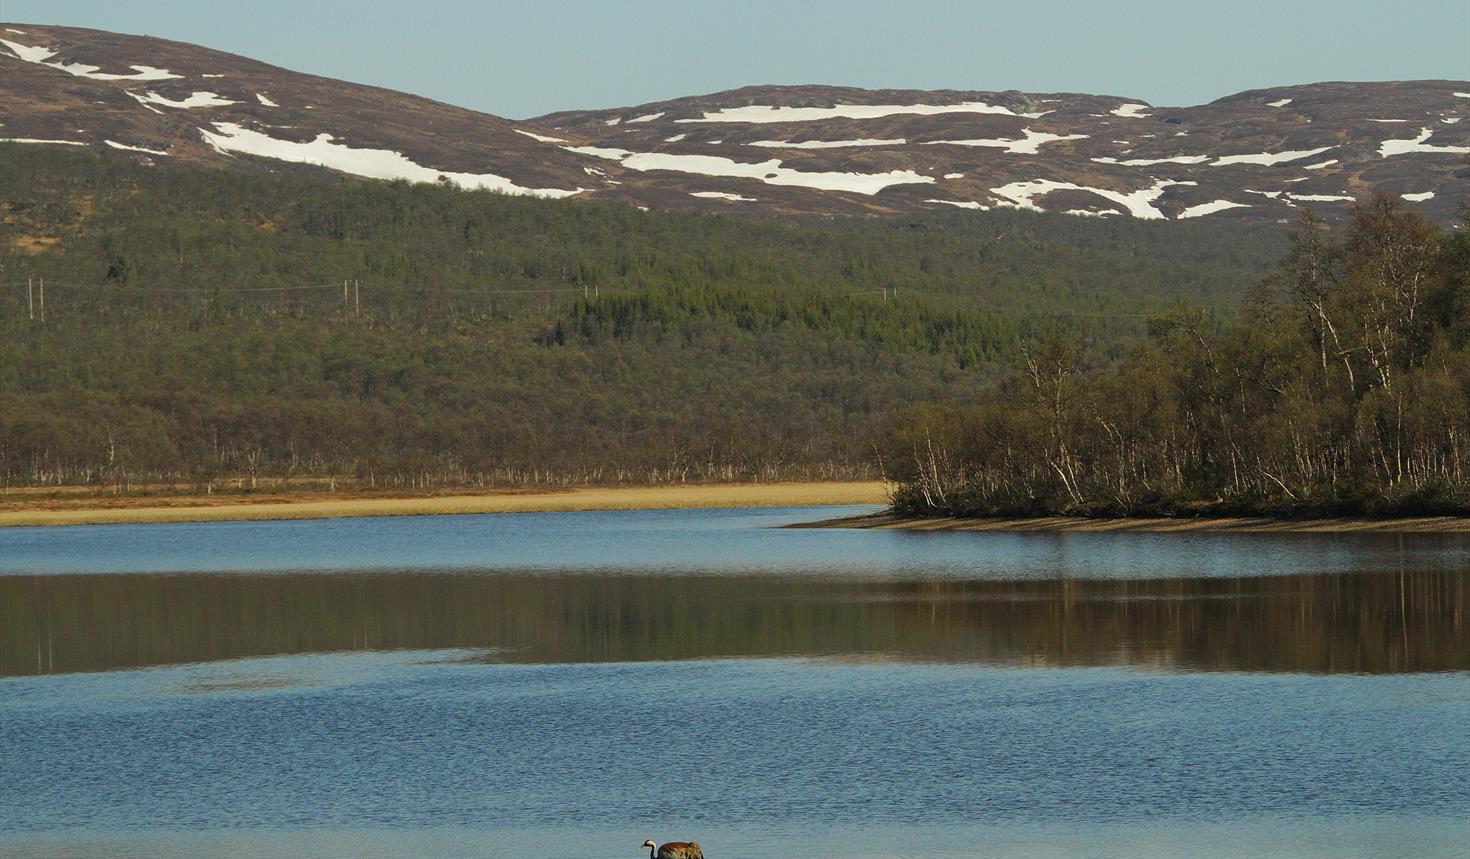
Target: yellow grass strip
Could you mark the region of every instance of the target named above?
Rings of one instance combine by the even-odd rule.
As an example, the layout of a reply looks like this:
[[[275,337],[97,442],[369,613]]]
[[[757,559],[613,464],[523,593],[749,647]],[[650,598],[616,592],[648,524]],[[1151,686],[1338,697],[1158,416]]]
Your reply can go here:
[[[129,524],[204,521],[273,520],[385,516],[432,515],[673,508],[731,508],[865,504],[886,504],[889,489],[882,481],[693,485],[642,487],[588,488],[554,492],[527,492],[397,498],[360,498],[326,496],[318,499],[282,502],[264,497],[260,501],[194,506],[97,507],[73,509],[25,509],[0,511],[0,527],[96,524]]]

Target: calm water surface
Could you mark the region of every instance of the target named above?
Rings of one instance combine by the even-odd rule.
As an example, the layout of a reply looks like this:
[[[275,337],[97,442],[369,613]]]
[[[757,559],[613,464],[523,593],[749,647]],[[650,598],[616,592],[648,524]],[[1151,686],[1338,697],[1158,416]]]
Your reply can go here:
[[[769,528],[852,511],[832,509],[679,511],[0,530],[0,856],[636,857],[642,839],[697,838],[717,857],[1222,856],[1462,856],[1470,834],[1470,540],[1462,536],[938,534]]]

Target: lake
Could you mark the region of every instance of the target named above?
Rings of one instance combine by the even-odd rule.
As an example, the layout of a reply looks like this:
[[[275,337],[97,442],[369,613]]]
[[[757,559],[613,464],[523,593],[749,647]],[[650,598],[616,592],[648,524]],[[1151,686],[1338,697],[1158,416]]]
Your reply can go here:
[[[0,856],[638,857],[643,840],[699,839],[710,857],[1232,856],[1461,856],[1470,835],[1470,535],[969,533],[788,529],[779,526],[863,511],[850,508],[532,514],[0,530]]]

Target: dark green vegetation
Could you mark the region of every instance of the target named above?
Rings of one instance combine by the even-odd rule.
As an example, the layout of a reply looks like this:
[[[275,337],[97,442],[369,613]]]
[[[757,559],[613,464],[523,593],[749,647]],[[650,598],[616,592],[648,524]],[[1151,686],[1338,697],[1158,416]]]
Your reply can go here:
[[[1351,223],[1333,231],[1306,215],[1297,226],[1287,258],[1250,296],[1237,324],[1216,332],[1195,313],[1171,313],[1151,322],[1151,338],[1112,361],[1089,353],[1064,331],[1023,347],[1018,373],[974,405],[913,408],[897,419],[886,444],[886,465],[906,482],[897,503],[904,512],[964,515],[1075,513],[1094,515],[1221,513],[1313,514],[1470,513],[1470,236],[1463,227],[1445,233],[1406,209],[1396,196],[1379,195],[1355,205]]]
[[[1221,323],[1286,246],[1278,230],[1008,213],[950,213],[883,221],[781,222],[650,212],[609,205],[513,198],[440,187],[348,181],[307,171],[289,175],[227,173],[32,146],[0,145],[0,475],[9,484],[129,485],[155,481],[201,482],[225,475],[353,476],[379,486],[475,485],[493,482],[632,481],[836,476],[874,473],[873,443],[891,411],[918,401],[980,402],[1021,355],[1021,344],[1054,327],[1108,361],[1145,336],[1148,316],[1202,306],[1207,327]],[[44,323],[33,287],[28,307],[27,278],[46,278]]]

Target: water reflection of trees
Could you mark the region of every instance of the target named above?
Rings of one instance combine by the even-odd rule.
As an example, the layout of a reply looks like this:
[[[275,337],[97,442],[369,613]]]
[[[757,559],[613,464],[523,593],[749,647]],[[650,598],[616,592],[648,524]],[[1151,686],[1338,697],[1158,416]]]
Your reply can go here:
[[[988,581],[870,582],[727,576],[680,577],[501,575],[77,575],[0,577],[0,675],[101,670],[264,655],[363,649],[501,647],[493,658],[529,662],[632,661],[815,654],[1006,665],[1111,665],[1212,670],[1387,673],[1470,669],[1470,639],[1464,626],[1468,572],[1429,571],[1405,574],[1306,575],[1229,579],[1004,582]]]

